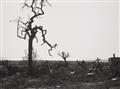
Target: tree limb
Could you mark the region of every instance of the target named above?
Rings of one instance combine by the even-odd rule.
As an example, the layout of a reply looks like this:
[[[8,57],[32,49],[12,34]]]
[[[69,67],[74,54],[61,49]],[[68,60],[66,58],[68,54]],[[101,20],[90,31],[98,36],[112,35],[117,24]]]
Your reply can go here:
[[[68,52],[64,52],[64,51],[60,53],[57,54],[60,56],[64,59],[65,59],[71,56],[69,54]]]

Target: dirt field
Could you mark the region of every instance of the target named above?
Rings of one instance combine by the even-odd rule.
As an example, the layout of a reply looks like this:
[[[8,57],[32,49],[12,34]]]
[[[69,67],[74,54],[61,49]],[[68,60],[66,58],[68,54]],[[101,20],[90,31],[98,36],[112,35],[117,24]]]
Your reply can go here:
[[[7,65],[7,67],[1,67],[0,70],[0,89],[120,89],[120,77],[118,77],[114,78],[114,77],[110,71],[109,67],[107,63],[101,63],[101,66],[97,65],[98,68],[96,68],[97,70],[94,69],[90,70],[91,68],[91,66],[89,65],[93,64],[88,62],[84,63],[76,64],[76,62],[72,62],[67,66],[64,65],[64,62],[44,62],[40,64],[37,61],[37,65],[34,65],[34,77],[28,77],[27,74],[27,69],[26,64],[22,62],[21,64],[14,62],[14,64]]]

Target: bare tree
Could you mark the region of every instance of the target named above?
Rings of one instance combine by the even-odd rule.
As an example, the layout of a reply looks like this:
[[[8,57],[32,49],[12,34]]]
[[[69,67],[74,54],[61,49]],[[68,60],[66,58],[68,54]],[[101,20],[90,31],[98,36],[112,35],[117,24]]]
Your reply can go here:
[[[57,54],[63,58],[66,65],[67,67],[68,64],[66,59],[71,56],[69,54],[68,52],[64,52],[64,51],[60,53]]]
[[[57,46],[57,44],[53,45],[50,44],[46,39],[45,35],[47,34],[47,30],[45,30],[44,31],[43,26],[36,26],[38,25],[33,26],[35,19],[39,19],[37,18],[43,15],[44,15],[43,7],[45,6],[45,2],[49,4],[50,5],[48,1],[46,0],[31,0],[31,4],[26,3],[29,1],[27,0],[26,0],[22,7],[23,8],[28,7],[26,8],[30,9],[33,15],[29,18],[29,20],[25,22],[23,21],[22,20],[19,16],[19,18],[17,22],[17,36],[20,38],[24,39],[28,38],[28,75],[31,76],[32,74],[32,68],[33,70],[32,63],[32,55],[33,51],[32,53],[33,49],[33,40],[36,39],[38,43],[38,39],[36,35],[40,30],[42,38],[43,44],[41,45],[46,44],[51,48],[48,50],[49,55],[52,56],[50,52],[53,51],[51,50]]]

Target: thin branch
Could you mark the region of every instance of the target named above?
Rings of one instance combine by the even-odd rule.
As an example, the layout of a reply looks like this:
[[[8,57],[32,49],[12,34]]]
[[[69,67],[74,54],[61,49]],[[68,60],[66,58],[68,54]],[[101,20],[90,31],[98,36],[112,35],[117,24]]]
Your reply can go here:
[[[35,36],[37,42],[38,44],[38,38]]]
[[[17,35],[19,38],[26,39],[26,35],[28,35],[30,38],[30,35],[28,31],[30,31],[26,28],[28,27],[24,27],[20,25],[21,22],[24,26],[28,26],[26,25],[30,23],[28,22],[24,23],[24,22],[20,20],[20,16],[17,22]],[[19,31],[22,27],[21,35],[19,35]],[[21,36],[23,36],[23,32],[25,32],[24,37]]]
[[[48,2],[46,3],[50,6],[53,6],[47,1],[49,0],[41,0],[41,4],[42,4],[46,2]]]
[[[67,53],[63,51],[63,52],[57,54],[60,56],[64,59],[69,58],[67,57],[71,57],[70,56],[68,52]]]
[[[53,48],[56,48],[57,44],[53,45],[50,44],[46,39],[45,35],[47,34],[47,30],[43,30],[43,27],[41,26],[35,28],[38,29],[41,31],[42,35],[43,44],[41,45],[46,44],[51,48],[48,50],[49,55],[52,56],[50,52],[51,52]]]
[[[19,33],[19,20],[17,23],[17,37],[24,39],[24,37],[20,36]]]
[[[31,8],[30,7],[27,3],[27,0],[25,0],[25,2],[21,4],[23,4],[22,9],[24,9],[25,7],[29,8],[27,7]]]

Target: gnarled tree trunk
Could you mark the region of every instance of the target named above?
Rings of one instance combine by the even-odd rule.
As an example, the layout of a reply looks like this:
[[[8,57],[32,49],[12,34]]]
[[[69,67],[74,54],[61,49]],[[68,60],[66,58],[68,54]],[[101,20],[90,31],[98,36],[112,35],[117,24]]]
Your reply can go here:
[[[29,39],[28,48],[28,74],[30,77],[33,73],[33,68],[32,61],[32,57],[33,45],[33,38],[31,38]]]

